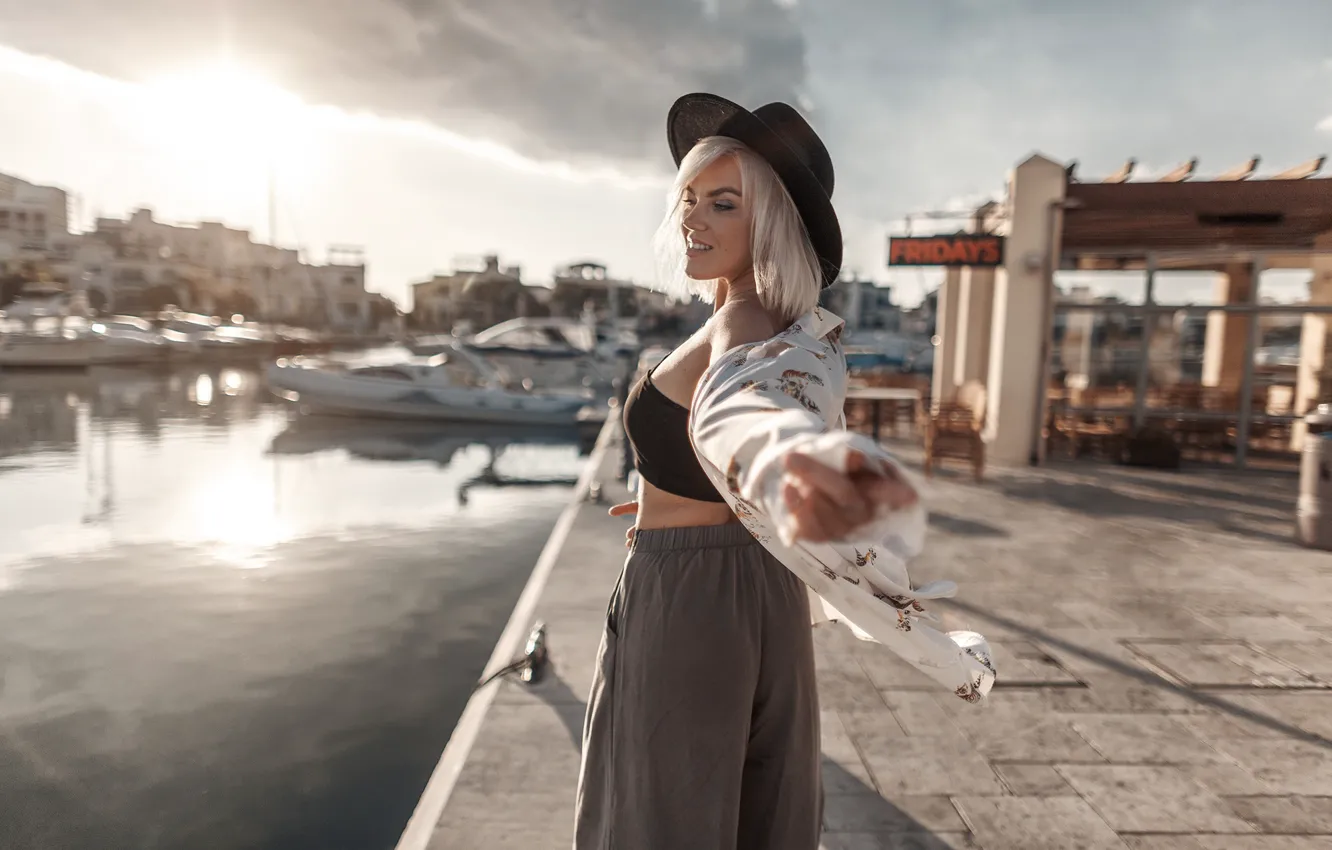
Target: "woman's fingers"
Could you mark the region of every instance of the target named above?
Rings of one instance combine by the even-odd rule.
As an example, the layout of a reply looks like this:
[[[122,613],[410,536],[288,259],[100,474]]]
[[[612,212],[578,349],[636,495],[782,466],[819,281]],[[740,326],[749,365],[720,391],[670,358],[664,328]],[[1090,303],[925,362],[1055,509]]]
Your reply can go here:
[[[863,503],[850,507],[844,507],[835,503],[824,493],[797,479],[788,479],[783,491],[792,525],[791,531],[794,538],[814,542],[823,542],[844,537],[847,533],[871,519],[868,503]]]
[[[848,473],[843,473],[805,456],[793,455],[787,458],[783,497],[790,512],[794,538],[816,542],[840,539],[872,520],[876,511],[884,507],[894,511],[908,507],[919,500],[915,490],[891,468],[871,471],[869,460],[861,453],[852,451],[847,460]]]
[[[848,454],[846,464],[848,474],[854,474],[863,470],[866,466],[866,457],[861,451],[851,450]]]
[[[863,503],[863,497],[849,476],[806,456],[795,454],[787,456],[785,464],[787,474],[797,480],[802,486],[807,485],[827,495],[835,503],[848,509]]]
[[[918,499],[918,494],[910,485],[896,477],[888,477],[877,475],[867,475],[856,481],[868,501],[876,505],[885,505],[892,510],[899,510],[915,504]]]
[[[871,469],[867,458],[859,452],[851,452],[847,461],[849,471],[845,474],[806,456],[792,455],[786,459],[787,474],[803,486],[810,486],[824,493],[837,505],[853,511],[868,505],[872,514],[874,506],[884,505],[893,510],[910,506],[918,500],[915,491],[890,464],[878,470]]]

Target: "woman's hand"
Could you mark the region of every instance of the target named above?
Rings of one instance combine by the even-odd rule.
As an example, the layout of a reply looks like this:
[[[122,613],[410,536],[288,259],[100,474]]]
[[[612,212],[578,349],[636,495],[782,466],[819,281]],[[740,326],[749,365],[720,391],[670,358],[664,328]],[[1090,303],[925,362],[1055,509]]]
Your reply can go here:
[[[610,508],[608,512],[610,516],[615,517],[636,514],[638,510],[638,505],[636,501],[632,502],[618,504]],[[636,527],[630,527],[626,532],[626,548],[632,547]]]
[[[852,452],[847,461],[849,472],[843,473],[805,456],[792,454],[786,458],[782,495],[790,514],[790,539],[814,542],[826,542],[843,538],[852,531],[871,521],[882,509],[896,510],[911,506],[918,498],[913,488],[889,470],[886,474],[870,469],[865,456],[859,452]]]

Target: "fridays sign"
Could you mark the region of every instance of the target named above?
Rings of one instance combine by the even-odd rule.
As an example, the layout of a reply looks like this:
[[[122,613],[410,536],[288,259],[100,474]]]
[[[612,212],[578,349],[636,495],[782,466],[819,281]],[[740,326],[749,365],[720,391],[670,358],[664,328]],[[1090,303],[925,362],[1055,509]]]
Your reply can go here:
[[[951,236],[905,237],[890,237],[888,266],[998,266],[1002,264],[1004,253],[1004,240],[1002,236],[979,234],[962,234]]]

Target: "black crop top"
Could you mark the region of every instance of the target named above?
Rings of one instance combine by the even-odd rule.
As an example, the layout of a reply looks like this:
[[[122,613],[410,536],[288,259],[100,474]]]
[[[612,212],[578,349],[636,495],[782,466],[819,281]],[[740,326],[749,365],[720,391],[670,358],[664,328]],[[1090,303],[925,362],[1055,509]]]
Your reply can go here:
[[[623,423],[628,445],[632,449],[636,467],[642,478],[661,490],[686,498],[709,502],[725,502],[698,462],[689,437],[689,410],[670,399],[652,384],[650,370],[631,390],[626,400],[623,416]]]

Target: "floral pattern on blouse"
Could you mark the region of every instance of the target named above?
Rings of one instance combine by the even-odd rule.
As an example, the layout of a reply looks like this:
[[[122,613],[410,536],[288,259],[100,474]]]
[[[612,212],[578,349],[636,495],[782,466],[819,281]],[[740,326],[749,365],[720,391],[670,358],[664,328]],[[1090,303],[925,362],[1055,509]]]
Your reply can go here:
[[[824,609],[834,618],[847,622],[858,636],[883,643],[913,666],[968,702],[979,702],[990,692],[996,673],[984,638],[971,632],[941,632],[934,627],[922,601],[954,594],[956,587],[945,580],[919,586],[912,583],[906,566],[922,547],[926,525],[923,507],[877,518],[846,540],[827,543],[795,542],[779,533],[791,524],[781,489],[785,457],[797,452],[834,467],[843,463],[847,450],[861,451],[872,465],[891,466],[910,480],[889,453],[864,436],[845,432],[843,414],[847,373],[838,335],[842,320],[822,309],[810,313],[771,339],[731,351],[712,365],[701,379],[691,407],[691,439],[702,468],[749,533],[822,599]]]
[[[752,343],[740,347],[731,354],[730,359],[731,365],[738,368],[743,365],[747,361],[749,354],[759,343]]]
[[[824,386],[824,382],[818,375],[808,372],[796,370],[785,370],[781,375],[777,385],[780,391],[794,399],[812,413],[819,414],[821,408],[808,396],[808,389],[811,384],[818,386]]]

